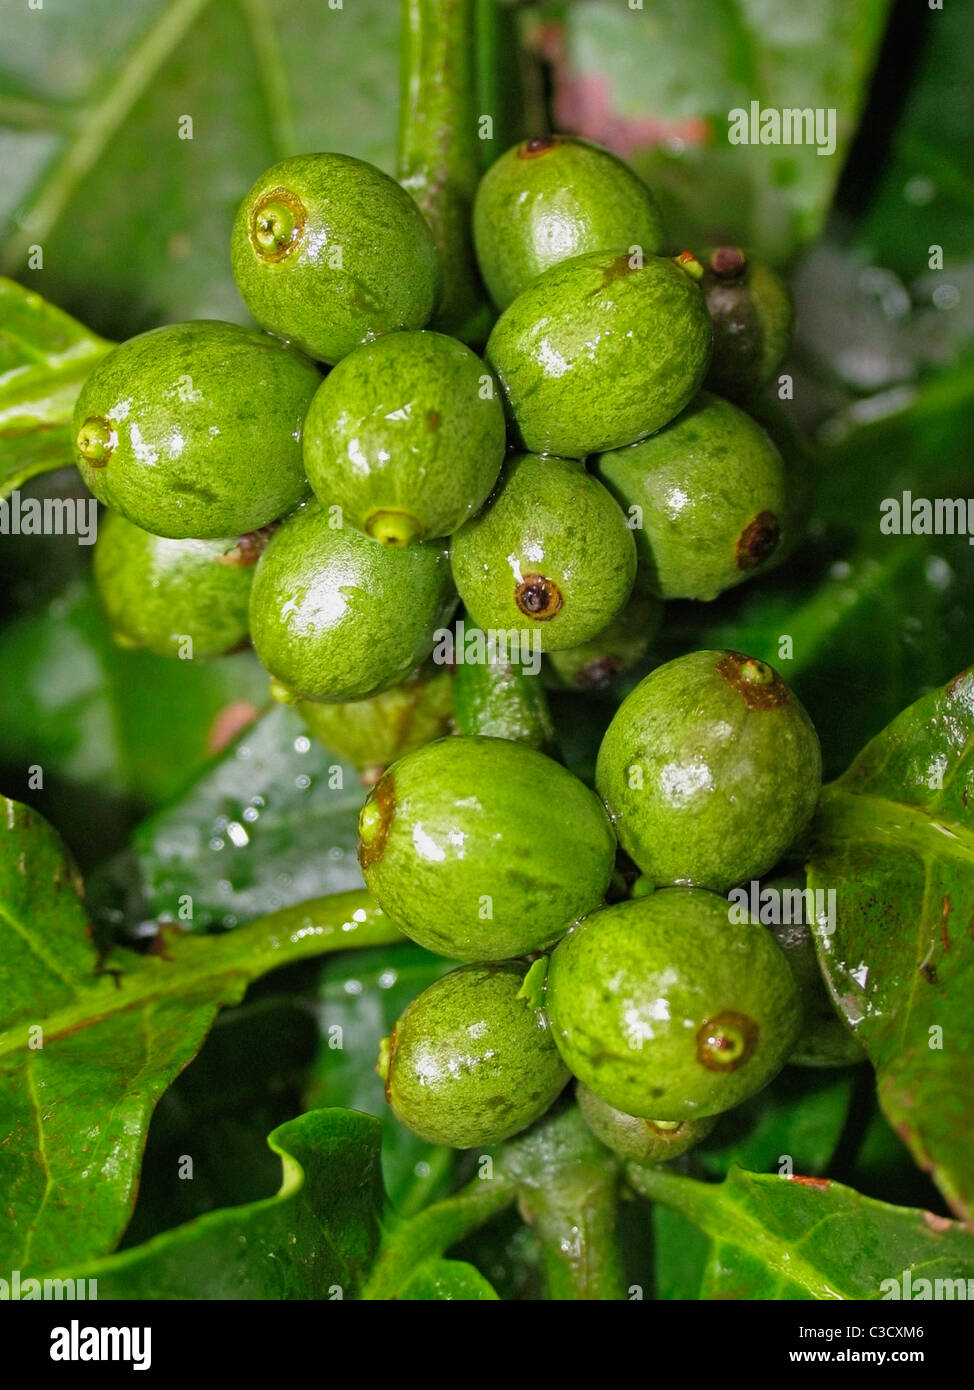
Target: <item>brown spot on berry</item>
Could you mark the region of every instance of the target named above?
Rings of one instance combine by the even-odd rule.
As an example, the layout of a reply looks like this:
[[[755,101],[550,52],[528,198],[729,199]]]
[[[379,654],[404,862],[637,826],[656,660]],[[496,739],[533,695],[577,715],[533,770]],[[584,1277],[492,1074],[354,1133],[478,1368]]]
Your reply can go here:
[[[753,1054],[758,1038],[758,1025],[747,1016],[728,1009],[714,1016],[701,1025],[696,1034],[696,1053],[698,1061],[710,1071],[730,1072],[747,1062]]]
[[[827,1189],[830,1185],[830,1180],[826,1178],[788,1174],[789,1180],[800,1185],[822,1190]]]
[[[590,298],[601,293],[612,284],[625,278],[643,267],[638,263],[634,264],[629,252],[621,252],[603,269],[601,283],[587,296]]]
[[[395,817],[396,807],[394,779],[387,772],[378,782],[362,807],[358,821],[359,845],[358,856],[360,865],[364,869],[381,860],[390,829]]]
[[[739,570],[748,571],[756,568],[767,560],[778,546],[780,539],[780,526],[777,516],[769,510],[761,512],[751,520],[741,533],[737,542],[735,554],[736,565]]]
[[[714,250],[710,258],[710,267],[714,274],[724,279],[736,278],[743,274],[747,268],[747,259],[743,251],[736,247],[726,246]]]
[[[539,574],[526,574],[515,587],[515,603],[521,613],[535,621],[547,621],[554,617],[563,605],[563,598],[559,588],[555,582]]]
[[[441,424],[441,418],[438,412],[434,410],[429,410],[426,417],[428,427],[430,431],[435,431],[439,429]]]
[[[553,136],[533,137],[523,142],[518,148],[517,155],[518,159],[533,159],[548,153],[563,143],[560,137]]]
[[[743,700],[749,709],[760,710],[773,708],[790,702],[790,695],[785,684],[773,669],[766,663],[740,653],[729,651],[722,655],[716,666],[717,673]]]

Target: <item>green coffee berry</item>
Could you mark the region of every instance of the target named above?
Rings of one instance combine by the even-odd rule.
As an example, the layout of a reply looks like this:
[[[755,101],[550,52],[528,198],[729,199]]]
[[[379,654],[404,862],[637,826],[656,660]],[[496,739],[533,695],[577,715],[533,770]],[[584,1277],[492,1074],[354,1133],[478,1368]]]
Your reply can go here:
[[[557,946],[551,958],[545,995],[556,1043],[569,1069],[595,1096],[628,1115],[668,1122],[711,1117],[741,1103],[769,1083],[786,1061],[801,1028],[801,1001],[787,960],[767,930],[730,921],[728,900],[694,888],[670,888],[593,913]]]
[[[448,535],[482,507],[495,483],[504,457],[506,432],[503,409],[490,372],[480,358],[457,340],[433,332],[403,332],[386,336],[347,355],[327,377],[314,398],[305,423],[304,460],[309,480],[321,502],[341,505],[347,522],[379,540],[394,545]]]
[[[585,692],[601,692],[609,689],[618,675],[633,668],[645,657],[658,631],[662,615],[662,604],[656,597],[643,594],[635,594],[611,623],[587,642],[573,648],[551,652],[546,659],[549,682],[553,687],[573,689]]]
[[[432,232],[410,195],[375,166],[345,155],[324,153],[295,156],[266,170],[247,194],[236,216],[231,237],[232,271],[244,303],[262,326],[296,344],[320,362],[336,363],[360,344],[396,330],[422,328],[432,315],[439,287],[439,262]]]
[[[542,652],[574,647],[596,635],[620,612],[632,589],[636,571],[636,543],[622,513],[606,489],[575,460],[521,454],[508,461],[490,505],[457,532],[451,545],[451,562],[458,589],[471,616],[483,629],[532,631]]]
[[[117,513],[103,513],[94,553],[94,579],[117,641],[126,646],[145,648],[165,656],[199,659],[221,655],[240,647],[248,638],[248,606],[254,566],[268,537],[262,533],[226,540],[166,539],[144,532]]]
[[[361,773],[363,783],[370,786],[379,780],[386,767],[407,753],[448,732],[453,710],[453,683],[447,669],[429,663],[397,686],[369,698],[343,703],[326,703],[299,699],[295,705],[309,731],[326,749],[352,763]]]
[[[393,921],[416,942],[447,957],[467,961],[498,960],[546,948],[601,901],[614,867],[615,844],[604,810],[592,792],[563,767],[529,747],[503,739],[457,736],[425,745],[393,765],[374,788],[359,816],[360,862],[367,886]]]
[[[651,437],[626,448],[599,455],[594,469],[630,518],[639,558],[639,583],[666,599],[708,599],[760,572],[777,551],[788,516],[786,473],[780,454],[764,430],[744,412],[719,397],[702,391],[675,420]]]
[[[608,1104],[579,1082],[576,1087],[576,1098],[584,1119],[597,1138],[610,1149],[625,1158],[636,1162],[655,1163],[667,1162],[686,1152],[708,1135],[717,1120],[713,1117],[672,1121],[656,1120],[629,1115]]]
[[[433,544],[419,544],[400,549],[380,545],[350,527],[334,526],[334,515],[312,502],[288,518],[273,536],[258,565],[251,594],[250,619],[253,644],[265,668],[291,693],[316,700],[342,702],[367,698],[402,682],[431,654],[437,629],[447,621],[456,603],[445,550]]]
[[[682,268],[668,258],[633,256],[623,252],[595,252],[553,267],[526,289],[503,311],[488,340],[486,357],[498,375],[517,431],[528,451],[574,457],[627,445],[662,427],[678,414],[700,387],[708,365],[712,330],[704,301],[694,275],[699,266],[692,258]]]
[[[558,135],[526,140],[499,157],[480,181],[474,205],[473,224],[476,252],[483,279],[495,303],[502,309],[546,270],[569,259],[593,252],[626,250],[651,255],[664,251],[662,220],[653,195],[636,173],[609,151],[579,138]]]
[[[221,538],[257,531],[293,509],[308,492],[301,456],[302,421],[322,377],[312,363],[269,336],[226,323],[202,321],[155,328],[125,342],[98,363],[82,388],[74,412],[74,430],[79,471],[94,496],[145,530],[170,538]]]
[[[711,252],[707,260],[707,270],[701,283],[714,330],[714,346],[707,383],[711,389],[734,398],[746,398],[772,379],[790,349],[793,329],[793,308],[789,292],[783,279],[766,261],[734,247],[721,247]]]
[[[409,1005],[381,1049],[378,1069],[385,1082],[386,1097],[399,1121],[428,1142],[462,1148],[496,1143],[525,1128],[547,1110],[569,1078],[553,1042],[547,1016],[520,993],[529,966],[518,961],[463,966],[433,983]]]
[[[658,884],[688,883],[720,891],[770,870],[803,832],[817,804],[821,781],[821,756],[817,735],[802,705],[768,664],[732,651],[700,651],[672,660],[647,676],[620,706],[605,735],[597,759],[596,783],[621,843],[640,869]]]
[[[755,886],[757,912],[748,911],[748,920],[767,926],[791,966],[803,1005],[804,1025],[789,1060],[791,1064],[810,1067],[830,1067],[856,1064],[865,1060],[862,1045],[840,1016],[833,1004],[819,965],[810,923],[814,918],[814,900],[809,904],[804,873],[778,875]],[[749,886],[737,892],[750,898]]]

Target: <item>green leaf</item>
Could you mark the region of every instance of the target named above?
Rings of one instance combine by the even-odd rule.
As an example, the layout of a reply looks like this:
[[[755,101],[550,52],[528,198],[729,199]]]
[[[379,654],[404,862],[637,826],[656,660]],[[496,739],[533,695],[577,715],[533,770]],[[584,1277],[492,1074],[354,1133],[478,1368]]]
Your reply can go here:
[[[710,1242],[705,1233],[679,1212],[655,1202],[651,1207],[654,1266],[654,1298],[660,1301],[697,1301],[710,1251]]]
[[[9,280],[0,278],[0,496],[6,496],[36,475],[75,461],[70,427],[75,400],[93,365],[114,346],[87,331],[82,325],[41,298]]]
[[[695,245],[702,240],[741,242],[780,262],[818,236],[865,99],[889,7],[888,0],[822,0],[814,6],[770,5],[757,0],[656,0],[637,11],[611,0],[556,1],[525,10],[528,36],[552,63],[554,124],[607,145],[634,164],[659,196],[673,245]],[[730,111],[749,108],[752,100],[763,108],[836,110],[836,152],[823,156],[815,145],[730,144]]]
[[[487,1169],[459,1192],[432,1205],[406,1221],[387,1223],[378,1257],[363,1291],[362,1298],[372,1301],[387,1301],[401,1297],[419,1271],[441,1257],[447,1249],[474,1231],[513,1202],[516,1192],[515,1184],[505,1173]]]
[[[110,921],[120,916],[131,924],[147,919],[174,920],[180,916],[180,899],[192,899],[191,931],[235,927],[273,909],[362,886],[357,860],[357,816],[365,795],[356,770],[334,758],[309,737],[296,711],[277,705],[245,732],[176,802],[136,827],[130,850],[113,861],[88,885],[97,917]]]
[[[487,1280],[473,1265],[462,1261],[441,1259],[432,1261],[420,1267],[399,1295],[400,1300],[415,1301],[450,1300],[475,1301],[498,1301],[498,1295]]]
[[[790,1159],[792,1171],[814,1175],[824,1173],[832,1160],[848,1117],[855,1079],[849,1072],[838,1073],[789,1067],[762,1093],[724,1116],[704,1143],[692,1151],[692,1158],[708,1177],[723,1176],[734,1164],[761,1172],[780,1172],[782,1159]]]
[[[313,989],[313,1006],[320,1039],[305,1080],[305,1103],[309,1106],[341,1106],[375,1115],[382,1121],[383,1137],[382,1156],[384,1180],[391,1202],[400,1216],[410,1216],[435,1197],[442,1196],[452,1173],[455,1151],[426,1143],[398,1122],[385,1098],[383,1084],[375,1069],[380,1039],[387,1036],[409,1003],[435,980],[456,965],[407,942],[351,954],[322,962]]]
[[[70,1269],[70,1277],[97,1280],[98,1298],[154,1300],[183,1299],[335,1300],[355,1297],[378,1244],[382,1194],[379,1127],[373,1118],[348,1111],[331,1109],[309,1112],[278,1127],[266,1141],[284,1168],[280,1189],[274,1197],[213,1212],[135,1248],[98,1262]]]
[[[124,798],[130,807],[146,809],[178,793],[206,767],[233,730],[254,717],[267,699],[267,677],[250,651],[209,662],[179,661],[116,646],[96,595],[88,585],[77,581],[47,604],[14,618],[0,632],[0,759],[6,768],[6,788],[28,787],[28,767],[42,767],[45,785],[36,794],[38,806],[63,832],[79,858],[97,861],[112,849],[93,832],[92,815],[108,798]]]
[[[197,318],[246,319],[230,274],[228,239],[235,208],[257,176],[271,163],[302,150],[339,150],[393,168],[396,130],[398,6],[387,0],[356,0],[339,9],[292,0],[145,0],[122,8],[102,0],[75,0],[69,16],[10,6],[4,18],[4,56],[0,64],[0,106],[5,174],[0,194],[0,262],[3,268],[117,339],[167,321]],[[29,270],[26,255],[31,244],[43,247],[44,270]]]
[[[102,1254],[114,1247],[131,1212],[149,1117],[160,1095],[198,1049],[220,1006],[239,1001],[249,981],[277,966],[347,946],[387,942],[399,935],[364,893],[341,895],[263,918],[236,933],[206,939],[173,932],[159,938],[152,954],[120,952],[101,962],[90,939],[78,881],[54,830],[30,810],[3,798],[0,809],[0,1001],[0,1186],[5,1198],[0,1223],[0,1264],[23,1269],[45,1268]]]
[[[626,1174],[636,1191],[686,1216],[712,1239],[711,1253],[699,1297],[754,1300],[833,1299],[874,1300],[884,1297],[883,1280],[898,1280],[909,1269],[915,1278],[974,1278],[974,1239],[958,1224],[922,1211],[873,1201],[835,1182],[754,1174],[734,1166],[721,1184],[704,1184],[674,1174],[662,1166],[653,1168],[630,1165]]]
[[[974,573],[966,536],[887,535],[880,532],[880,503],[910,490],[915,497],[967,496],[970,458],[974,445],[974,364],[964,362],[907,393],[906,407],[868,424],[850,425],[841,440],[819,451],[812,545],[797,552],[781,571],[722,596],[715,604],[668,604],[661,653],[669,655],[695,648],[726,647],[747,652],[775,664],[806,706],[821,737],[827,777],[840,773],[860,748],[904,707],[931,687],[944,682],[971,659],[970,633],[974,610]],[[841,672],[841,719],[836,718],[836,672]],[[792,656],[782,656],[781,638],[790,637]]]
[[[974,170],[971,163],[972,100],[968,56],[974,46],[974,10],[968,5],[947,5],[928,14],[922,55],[906,105],[893,133],[892,147],[875,194],[866,213],[855,229],[855,239],[872,261],[894,269],[911,280],[927,268],[931,245],[942,246],[947,267],[969,257],[974,249]]]
[[[272,972],[250,989],[243,1003],[219,1013],[200,1051],[160,1099],[151,1120],[140,1175],[137,1201],[121,1245],[128,1248],[210,1211],[271,1196],[280,1185],[280,1161],[265,1143],[269,1132],[305,1110],[301,1086],[318,1042],[315,1021],[302,999],[263,993],[302,967]],[[192,1181],[179,1177],[186,1155],[193,1157]],[[304,967],[314,971],[314,961]]]
[[[970,1065],[974,1031],[970,1002],[974,985],[974,840],[968,803],[974,781],[974,672],[968,672],[909,707],[865,748],[842,777],[824,789],[814,828],[808,886],[837,892],[835,932],[815,929],[820,961],[834,999],[857,1034],[877,1072],[880,1103],[889,1120],[958,1214],[970,1221],[974,1182],[970,1158],[974,1119],[974,1093]]]

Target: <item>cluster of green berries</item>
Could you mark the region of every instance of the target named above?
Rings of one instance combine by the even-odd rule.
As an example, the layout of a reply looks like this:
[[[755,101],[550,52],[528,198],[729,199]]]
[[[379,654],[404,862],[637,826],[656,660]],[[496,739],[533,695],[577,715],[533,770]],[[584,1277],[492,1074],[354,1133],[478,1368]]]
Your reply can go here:
[[[850,1060],[836,1038],[842,1026],[818,993],[809,936],[782,944],[760,923],[735,918],[725,893],[770,871],[800,840],[817,804],[822,774],[817,735],[798,699],[766,663],[730,651],[701,651],[673,660],[649,674],[620,705],[599,750],[595,793],[545,753],[506,739],[457,735],[430,742],[391,765],[373,788],[360,814],[360,862],[366,883],[385,913],[416,943],[464,964],[432,985],[407,1008],[379,1057],[388,1099],[399,1119],[429,1141],[460,1146],[495,1143],[538,1119],[574,1075],[586,1120],[609,1147],[650,1162],[677,1155],[706,1133],[715,1117],[762,1090],[792,1056],[815,1065]],[[621,846],[641,873],[638,892],[615,902],[617,852]]]
[[[483,178],[474,209],[474,237],[482,278],[499,312],[482,353],[433,329],[442,288],[438,246],[422,213],[401,185],[363,161],[335,154],[296,156],[265,171],[239,208],[231,236],[232,267],[244,301],[265,332],[207,320],[161,327],[122,344],[95,369],[78,398],[75,420],[77,460],[87,486],[114,514],[98,543],[97,582],[119,639],[175,655],[211,656],[251,641],[282,699],[336,704],[373,698],[413,677],[459,602],[482,629],[530,629],[566,681],[586,685],[586,668],[653,631],[661,598],[709,598],[759,571],[781,547],[788,524],[785,467],[770,437],[740,407],[700,389],[707,383],[739,398],[753,392],[779,364],[791,331],[787,293],[773,270],[724,247],[703,263],[688,253],[669,258],[653,194],[619,159],[580,139],[554,137],[527,141],[502,156]]]
[[[588,1124],[614,1148],[641,1158],[672,1157],[704,1134],[715,1116],[763,1087],[791,1055],[803,1027],[799,974],[768,930],[731,925],[726,890],[774,867],[800,837],[816,805],[821,773],[817,737],[798,701],[768,665],[732,652],[698,652],[654,670],[621,705],[601,744],[595,792],[503,722],[439,738],[450,725],[450,678],[429,659],[459,604],[483,631],[529,633],[545,654],[547,683],[596,690],[647,652],[665,599],[708,599],[760,572],[784,552],[794,511],[784,461],[766,431],[741,408],[776,373],[790,341],[791,303],[774,270],[734,248],[669,255],[654,196],[624,163],[590,143],[561,136],[526,141],[502,156],[481,180],[472,229],[481,277],[497,313],[485,345],[436,332],[443,273],[432,230],[406,190],[371,165],[337,154],[302,155],[269,168],[243,200],[230,237],[234,279],[260,330],[207,321],[165,326],[121,344],[91,373],[75,408],[76,457],[88,488],[111,510],[96,547],[95,577],[118,640],[169,655],[216,656],[252,642],[278,698],[295,703],[321,740],[355,758],[373,788],[360,816],[362,874],[382,908],[414,941],[462,964],[413,1002],[384,1046],[380,1065],[395,1113],[426,1139],[460,1146],[497,1141],[537,1119],[574,1074]],[[613,901],[620,847],[643,875],[630,899]]]

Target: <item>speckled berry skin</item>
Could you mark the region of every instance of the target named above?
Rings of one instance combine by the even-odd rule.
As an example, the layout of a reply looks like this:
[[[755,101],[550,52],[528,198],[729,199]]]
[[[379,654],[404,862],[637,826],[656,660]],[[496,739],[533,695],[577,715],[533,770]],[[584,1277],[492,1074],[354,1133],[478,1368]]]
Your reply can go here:
[[[540,752],[502,738],[456,736],[425,745],[394,764],[373,790],[359,817],[360,861],[366,884],[386,913],[412,939],[434,952],[463,961],[498,960],[544,949],[559,938],[574,921],[600,904],[614,868],[615,842],[605,813],[596,796],[567,770]]]
[[[716,1121],[716,1117],[679,1121],[657,1121],[627,1114],[606,1103],[579,1082],[576,1087],[576,1099],[586,1123],[599,1140],[607,1147],[628,1160],[644,1163],[668,1162],[686,1152],[708,1135]]]
[[[821,782],[821,756],[817,735],[802,705],[768,664],[729,651],[698,651],[670,661],[647,676],[622,703],[607,730],[597,757],[596,785],[611,816],[618,839],[642,872],[658,885],[688,883],[720,892],[769,870],[796,841],[816,808]]]
[[[571,1072],[600,1099],[629,1115],[663,1121],[696,1120],[722,1113],[764,1088],[785,1063],[801,1027],[801,1008],[791,969],[771,936],[763,928],[730,923],[727,899],[693,888],[670,888],[593,913],[561,942],[551,956],[545,998],[558,1048]]]
[[[607,490],[575,460],[519,454],[508,461],[490,504],[456,533],[451,544],[451,564],[459,592],[473,620],[483,629],[528,630],[536,634],[541,651],[571,648],[594,637],[621,611],[632,590],[636,572],[636,546],[625,517]]]
[[[428,1142],[462,1148],[496,1143],[520,1131],[546,1111],[569,1079],[554,1043],[545,1013],[519,994],[528,968],[523,962],[509,961],[503,963],[467,965],[433,983],[409,1005],[399,1020],[380,1061],[388,1101],[399,1121]]]
[[[444,549],[434,544],[394,548],[381,545],[349,527],[332,528],[329,512],[312,502],[291,516],[276,532],[258,563],[251,594],[250,615],[252,639],[258,655],[269,673],[296,695],[324,701],[347,701],[367,698],[400,683],[432,653],[436,630],[448,620],[457,602]]]
[[[473,227],[479,269],[497,307],[506,308],[520,292],[552,266],[587,253],[641,248],[644,255],[660,254],[664,248],[662,220],[652,193],[633,171],[609,151],[579,138],[560,135],[527,140],[508,150],[489,169],[480,182],[474,204]]]
[[[304,456],[307,475],[320,501],[342,505],[346,521],[387,544],[401,544],[448,535],[482,507],[495,483],[505,454],[506,428],[500,395],[484,362],[459,341],[434,332],[417,331],[392,334],[357,349],[336,366],[316,393],[305,423]]]
[[[254,531],[289,513],[308,493],[301,450],[303,419],[321,379],[318,369],[303,356],[263,333],[216,321],[200,321],[157,328],[126,341],[101,361],[88,378],[75,405],[73,424],[77,462],[84,481],[95,497],[143,529],[168,538],[218,539]]]
[[[647,256],[640,267],[628,254],[597,252],[555,266],[522,292],[500,316],[487,342],[486,357],[499,377],[514,424],[526,449],[574,458],[630,444],[665,425],[681,411],[701,386],[710,357],[712,329],[701,292],[691,275],[666,258]]]
[[[439,260],[432,232],[409,193],[373,165],[342,154],[322,153],[295,156],[266,169],[245,197],[236,216],[231,237],[232,271],[245,305],[263,327],[291,341],[318,361],[335,364],[360,344],[397,330],[422,328],[431,318],[439,289]]]
[[[546,682],[554,689],[570,689],[588,693],[596,693],[610,690],[618,676],[638,665],[647,654],[660,627],[664,607],[658,598],[637,592],[630,599],[617,617],[600,632],[580,646],[549,653],[546,662]]]
[[[136,527],[118,513],[102,512],[94,555],[94,576],[97,589],[117,640],[121,645],[148,649],[164,656],[200,659],[222,655],[241,646],[248,638],[248,610],[253,571],[263,540],[258,537],[218,540],[172,539],[157,537]]]
[[[789,351],[794,327],[794,311],[787,285],[777,271],[764,259],[730,246],[711,250],[705,259],[706,269],[701,285],[714,328],[714,348],[706,384],[712,389],[733,399],[746,400],[772,379]]]
[[[784,541],[788,504],[785,467],[777,449],[763,429],[744,412],[721,398],[702,391],[676,419],[651,437],[628,447],[599,455],[593,469],[627,514],[642,522],[632,528],[639,559],[638,583],[661,598],[707,600],[761,572]]]

